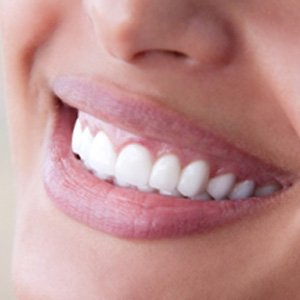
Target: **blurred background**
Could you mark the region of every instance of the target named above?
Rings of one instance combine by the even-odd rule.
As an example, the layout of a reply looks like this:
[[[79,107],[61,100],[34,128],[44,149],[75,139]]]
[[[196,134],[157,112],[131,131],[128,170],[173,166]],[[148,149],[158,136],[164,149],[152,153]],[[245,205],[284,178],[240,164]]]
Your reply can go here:
[[[0,46],[0,150],[0,216],[0,300],[14,300],[10,278],[10,267],[12,247],[14,220],[15,201],[13,189],[13,177],[10,162],[8,140],[6,126],[6,121],[4,112],[3,91],[3,68],[1,48],[1,43]]]

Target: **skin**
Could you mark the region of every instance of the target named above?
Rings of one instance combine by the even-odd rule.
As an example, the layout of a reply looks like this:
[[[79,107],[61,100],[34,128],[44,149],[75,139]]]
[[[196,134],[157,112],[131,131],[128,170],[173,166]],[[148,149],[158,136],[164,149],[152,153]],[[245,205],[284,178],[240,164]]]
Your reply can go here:
[[[296,299],[300,292],[300,204],[298,198],[300,187],[297,181],[292,188],[283,194],[283,200],[273,208],[206,234],[189,236],[182,238],[151,241],[134,241],[118,239],[90,229],[72,220],[56,209],[46,195],[41,178],[43,158],[53,119],[53,100],[48,87],[50,80],[60,74],[76,74],[108,79],[132,91],[154,96],[165,105],[192,118],[201,125],[224,137],[230,142],[265,161],[297,175],[300,170],[299,72],[300,66],[300,3],[292,0],[245,1],[199,0],[118,0],[113,4],[108,0],[7,0],[2,3],[3,34],[5,49],[7,104],[14,161],[17,172],[18,206],[13,267],[14,280],[18,299],[73,299],[107,299],[111,300],[128,299],[266,299]]]

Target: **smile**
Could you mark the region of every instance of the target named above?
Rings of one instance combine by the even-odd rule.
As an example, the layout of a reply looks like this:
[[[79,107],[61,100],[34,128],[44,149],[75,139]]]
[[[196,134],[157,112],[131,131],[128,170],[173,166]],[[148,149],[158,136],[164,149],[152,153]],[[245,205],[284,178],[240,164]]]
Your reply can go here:
[[[292,183],[291,175],[284,171],[268,165],[228,144],[220,138],[204,130],[178,114],[137,95],[133,95],[118,88],[103,86],[93,81],[80,78],[60,78],[53,84],[53,90],[60,103],[44,169],[44,180],[47,192],[56,205],[69,216],[97,230],[125,238],[165,238],[203,232],[228,224],[276,202]]]
[[[130,187],[146,192],[181,197],[185,197],[195,200],[223,200],[227,199],[240,200],[256,196],[267,196],[282,189],[280,184],[270,178],[268,183],[257,185],[253,179],[238,179],[238,175],[233,172],[224,172],[228,167],[224,161],[221,165],[212,167],[212,163],[199,154],[185,149],[177,149],[171,145],[152,140],[146,140],[96,119],[89,115],[80,113],[74,128],[72,138],[72,147],[73,153],[78,155],[87,169],[101,179],[121,187]],[[183,161],[189,161],[184,166]],[[236,171],[239,166],[235,166]]]

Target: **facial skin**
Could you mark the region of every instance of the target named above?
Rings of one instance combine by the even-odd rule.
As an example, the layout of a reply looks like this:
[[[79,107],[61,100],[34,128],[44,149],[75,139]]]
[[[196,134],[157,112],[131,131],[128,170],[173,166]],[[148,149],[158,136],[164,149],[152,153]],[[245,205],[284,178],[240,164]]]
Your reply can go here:
[[[44,189],[41,175],[46,143],[49,139],[53,121],[54,104],[49,84],[57,75],[73,74],[109,80],[131,91],[156,97],[164,105],[188,117],[262,160],[297,175],[300,170],[299,68],[300,2],[289,0],[248,1],[194,0],[119,0],[114,2],[107,0],[5,0],[3,4],[3,14],[8,112],[14,161],[17,172],[18,198],[18,216],[16,229],[13,271],[18,299],[73,299],[107,299],[111,300],[130,299],[272,299],[296,299],[300,292],[300,203],[298,197],[300,188],[297,182],[284,194],[284,200],[274,207],[209,233],[178,238],[147,241],[119,239],[91,229],[62,214],[49,200]]]

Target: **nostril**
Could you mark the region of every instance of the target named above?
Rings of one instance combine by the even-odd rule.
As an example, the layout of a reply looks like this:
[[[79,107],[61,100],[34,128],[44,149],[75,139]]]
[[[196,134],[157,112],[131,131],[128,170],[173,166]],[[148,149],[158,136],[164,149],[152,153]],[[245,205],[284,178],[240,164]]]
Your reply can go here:
[[[165,51],[167,55],[168,54],[171,55],[175,57],[181,58],[185,58],[188,56],[183,53],[178,51]]]
[[[163,50],[158,50],[142,51],[135,54],[134,59],[138,59],[154,57],[158,57],[158,56],[162,57],[166,57],[180,59],[187,59],[188,57],[189,56],[183,53],[183,52],[171,50],[167,50],[161,49]]]
[[[185,54],[181,52],[177,51],[168,51],[170,55],[172,55],[177,58],[186,58],[189,57]]]

